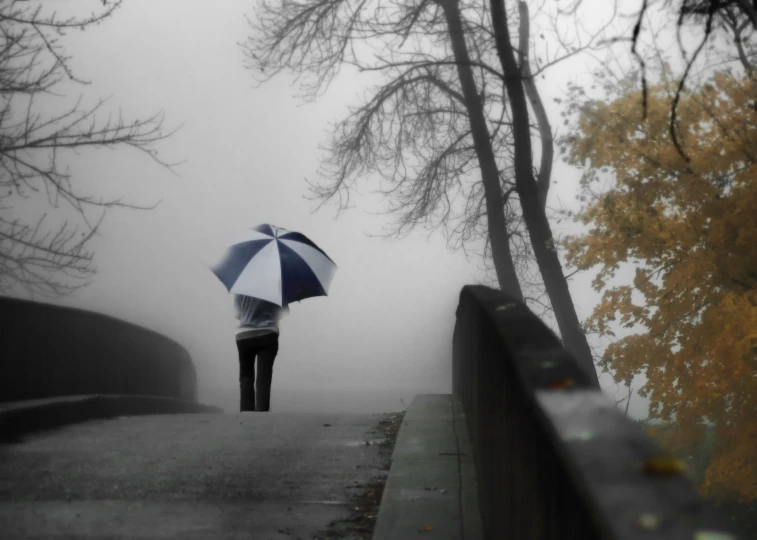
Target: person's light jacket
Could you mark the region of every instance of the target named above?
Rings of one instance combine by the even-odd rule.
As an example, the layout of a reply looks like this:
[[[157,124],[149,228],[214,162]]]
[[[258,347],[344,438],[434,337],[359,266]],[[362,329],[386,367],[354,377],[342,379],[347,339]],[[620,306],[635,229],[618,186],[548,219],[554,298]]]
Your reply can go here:
[[[282,317],[289,313],[288,307],[280,307],[275,304],[260,299],[242,295],[235,295],[234,302],[236,317],[239,321],[239,325],[236,332],[236,340],[258,337],[272,333],[279,334],[279,322]]]

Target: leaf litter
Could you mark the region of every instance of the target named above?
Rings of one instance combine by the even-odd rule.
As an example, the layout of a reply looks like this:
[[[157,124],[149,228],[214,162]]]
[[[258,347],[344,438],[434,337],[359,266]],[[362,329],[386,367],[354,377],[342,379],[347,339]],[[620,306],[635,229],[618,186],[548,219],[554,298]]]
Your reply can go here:
[[[317,536],[316,540],[371,540],[375,526],[387,477],[386,474],[374,478],[371,482],[364,484],[356,484],[347,487],[352,491],[349,503],[350,507],[350,514],[347,518],[330,523],[328,530]],[[381,457],[384,463],[380,468],[388,473],[391,462],[391,457],[400,427],[404,419],[405,411],[400,412],[384,414],[378,424],[376,430],[385,437],[381,442],[377,443],[381,450]]]

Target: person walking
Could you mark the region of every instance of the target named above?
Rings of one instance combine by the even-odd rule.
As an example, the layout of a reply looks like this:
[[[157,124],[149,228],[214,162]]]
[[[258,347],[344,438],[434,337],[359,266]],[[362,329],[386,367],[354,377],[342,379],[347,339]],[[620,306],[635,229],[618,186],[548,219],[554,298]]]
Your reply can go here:
[[[278,351],[279,321],[289,311],[287,306],[292,302],[314,297],[326,296],[337,267],[323,250],[301,233],[264,223],[248,230],[236,238],[210,269],[231,294],[235,295],[234,303],[239,324],[236,335],[240,366],[240,411],[269,411],[273,364]],[[257,359],[257,378],[254,370]]]
[[[236,341],[239,355],[240,377],[240,412],[249,411],[269,412],[274,360],[278,352],[279,324],[280,319],[289,313],[289,309],[261,299],[239,294],[234,294],[234,305],[239,325],[236,332]],[[257,358],[257,378],[255,371],[255,362]]]

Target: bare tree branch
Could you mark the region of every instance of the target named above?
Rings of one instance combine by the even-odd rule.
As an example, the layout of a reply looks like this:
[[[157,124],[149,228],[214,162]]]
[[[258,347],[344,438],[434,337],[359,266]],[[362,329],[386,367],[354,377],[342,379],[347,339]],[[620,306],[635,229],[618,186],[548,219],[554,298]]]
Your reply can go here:
[[[163,131],[164,117],[162,111],[143,119],[126,121],[120,113],[103,118],[104,99],[89,107],[83,107],[81,97],[61,114],[48,114],[37,104],[41,95],[56,96],[55,89],[61,82],[88,83],[74,74],[60,40],[64,30],[74,28],[83,29],[109,18],[122,2],[117,1],[86,17],[59,18],[56,13],[45,14],[41,3],[11,1],[0,3],[0,175],[0,294],[9,295],[25,291],[30,294],[65,294],[84,286],[96,272],[89,244],[96,234],[108,208],[121,207],[140,209],[155,208],[84,194],[76,187],[70,174],[61,162],[62,154],[87,148],[131,147],[149,156],[152,160],[169,169],[174,165],[161,159],[154,145],[172,133]],[[29,214],[16,209],[43,195],[53,212],[45,212],[34,225],[28,222]],[[70,223],[71,218],[82,223]]]

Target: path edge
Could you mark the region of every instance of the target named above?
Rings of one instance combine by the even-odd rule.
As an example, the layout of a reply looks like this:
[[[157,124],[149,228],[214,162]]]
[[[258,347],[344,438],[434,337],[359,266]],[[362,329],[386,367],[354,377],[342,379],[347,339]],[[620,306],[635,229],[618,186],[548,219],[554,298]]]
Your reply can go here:
[[[22,436],[35,432],[98,419],[106,419],[123,416],[171,414],[223,413],[223,409],[198,403],[171,398],[155,396],[129,395],[99,395],[67,396],[43,400],[35,400],[0,404],[0,442],[14,442]]]
[[[478,540],[483,538],[474,461],[462,403],[450,394],[420,394],[415,396],[406,413],[396,441],[373,535],[373,540],[435,539],[456,540]]]

